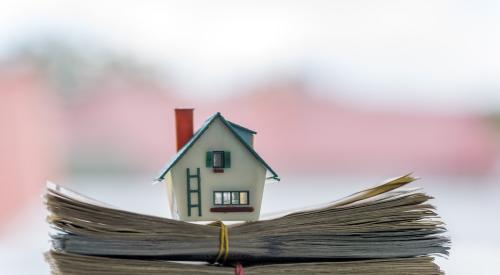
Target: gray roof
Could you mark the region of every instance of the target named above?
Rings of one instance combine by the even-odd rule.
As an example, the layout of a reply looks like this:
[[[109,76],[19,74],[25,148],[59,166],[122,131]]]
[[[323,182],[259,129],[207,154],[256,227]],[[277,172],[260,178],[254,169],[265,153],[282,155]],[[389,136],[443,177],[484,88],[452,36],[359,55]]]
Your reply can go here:
[[[229,121],[226,122],[230,123],[228,124],[234,128],[241,130],[242,130],[251,134],[257,134],[257,132],[242,126],[233,122]]]
[[[189,149],[203,134],[208,128],[212,122],[218,118],[225,124],[230,131],[244,146],[259,162],[261,162],[272,175],[270,178],[274,179],[279,180],[278,176],[275,172],[257,153],[250,144],[247,143],[237,132],[235,128],[240,128],[238,129],[244,130],[252,134],[257,133],[254,131],[239,125],[228,121],[218,112],[208,118],[203,124],[193,135],[193,136],[177,153],[165,166],[161,171],[161,172],[157,179],[159,181],[163,180],[165,176],[168,172],[184,155]]]

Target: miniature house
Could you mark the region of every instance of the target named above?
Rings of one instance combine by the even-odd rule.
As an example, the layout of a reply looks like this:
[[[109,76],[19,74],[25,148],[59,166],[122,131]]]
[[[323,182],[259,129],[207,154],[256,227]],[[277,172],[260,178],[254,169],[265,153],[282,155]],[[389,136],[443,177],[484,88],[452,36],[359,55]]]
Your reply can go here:
[[[226,120],[219,112],[208,118],[200,128],[193,135],[193,109],[175,109],[176,123],[177,153],[160,173],[158,181],[166,181],[170,205],[173,216],[185,221],[205,221],[226,220],[249,221],[258,220],[260,211],[265,180],[272,179],[279,180],[278,176],[273,170],[257,153],[253,147],[253,140],[256,132]]]

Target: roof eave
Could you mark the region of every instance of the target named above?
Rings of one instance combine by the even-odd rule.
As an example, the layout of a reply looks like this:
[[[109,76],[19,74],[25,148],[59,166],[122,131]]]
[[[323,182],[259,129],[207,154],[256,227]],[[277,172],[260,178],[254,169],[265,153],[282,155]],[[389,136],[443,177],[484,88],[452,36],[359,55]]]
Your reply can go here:
[[[240,125],[230,121],[226,121],[233,127],[238,128],[249,133],[253,135],[257,134],[257,132],[255,131]]]

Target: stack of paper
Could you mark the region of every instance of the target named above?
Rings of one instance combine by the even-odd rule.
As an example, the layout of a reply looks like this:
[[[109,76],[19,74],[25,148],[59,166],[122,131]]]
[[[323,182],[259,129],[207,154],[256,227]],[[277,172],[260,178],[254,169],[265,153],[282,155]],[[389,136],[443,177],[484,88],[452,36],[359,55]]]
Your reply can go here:
[[[246,274],[275,274],[281,272],[291,274],[399,274],[440,274],[439,267],[433,263],[433,255],[448,255],[449,239],[442,234],[447,230],[428,201],[431,197],[418,190],[400,190],[400,187],[414,180],[412,176],[403,176],[382,185],[356,193],[346,198],[320,207],[306,209],[268,220],[228,225],[227,235],[221,235],[221,228],[213,225],[203,225],[139,214],[112,208],[55,185],[48,188],[46,203],[50,213],[48,219],[56,231],[51,237],[54,250],[46,254],[54,274],[174,274],[178,273],[225,274],[234,274],[234,264],[242,264]],[[173,261],[192,261],[212,263],[218,261],[220,265],[214,265],[172,262]]]

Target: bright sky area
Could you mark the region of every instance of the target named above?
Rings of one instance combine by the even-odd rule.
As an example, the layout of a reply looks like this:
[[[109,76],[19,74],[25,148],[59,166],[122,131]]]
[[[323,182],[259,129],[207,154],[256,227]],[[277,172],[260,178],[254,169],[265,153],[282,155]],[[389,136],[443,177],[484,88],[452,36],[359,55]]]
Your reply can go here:
[[[388,1],[352,1],[236,1],[224,0],[202,1],[139,1],[111,0],[105,1],[5,0],[0,3],[0,55],[5,56],[21,41],[32,37],[58,36],[87,45],[95,43],[158,65],[169,72],[171,84],[196,95],[229,94],[240,85],[277,77],[299,77],[319,93],[333,94],[339,98],[360,102],[378,101],[395,104],[412,102],[417,105],[492,111],[500,108],[500,1]]]

